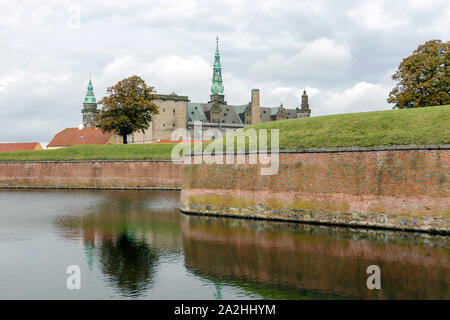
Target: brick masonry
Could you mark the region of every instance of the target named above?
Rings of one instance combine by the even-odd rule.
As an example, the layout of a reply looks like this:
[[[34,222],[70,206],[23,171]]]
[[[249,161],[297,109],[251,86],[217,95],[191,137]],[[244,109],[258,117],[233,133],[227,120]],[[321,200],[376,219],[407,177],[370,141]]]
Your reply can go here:
[[[0,187],[27,188],[86,188],[117,189],[180,189],[183,172],[183,163],[168,161],[52,161],[17,162],[1,161],[0,166]]]
[[[206,214],[330,224],[450,233],[450,146],[413,147],[376,148],[366,149],[361,148],[291,151],[280,153],[279,174],[271,176],[260,176],[261,165],[209,165],[205,164],[193,165],[167,161],[0,161],[0,187],[19,188],[77,188],[134,189],[181,189],[181,210],[188,213]]]
[[[181,201],[181,208],[183,212],[216,215],[227,215],[245,217],[329,224],[449,233],[450,229],[450,149],[446,147],[427,148],[421,147],[398,148],[317,150],[304,152],[290,152],[280,153],[279,174],[270,176],[260,176],[260,164],[231,165],[185,164]]]

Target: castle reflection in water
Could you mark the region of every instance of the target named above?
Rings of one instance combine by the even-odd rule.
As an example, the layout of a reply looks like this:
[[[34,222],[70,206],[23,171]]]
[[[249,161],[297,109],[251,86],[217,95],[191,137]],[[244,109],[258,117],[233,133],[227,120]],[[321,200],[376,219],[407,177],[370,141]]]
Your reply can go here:
[[[450,241],[448,237],[427,234],[369,230],[287,223],[213,217],[192,216],[179,213],[177,208],[179,192],[122,192],[114,191],[99,205],[91,208],[91,212],[58,219],[53,222],[59,227],[66,230],[65,237],[82,238],[86,258],[93,269],[97,263],[102,273],[115,288],[125,297],[141,297],[151,289],[159,259],[166,254],[183,255],[187,270],[197,276],[212,282],[216,287],[215,298],[220,298],[221,286],[235,286],[246,292],[265,298],[293,298],[396,299],[448,299],[450,280]],[[368,290],[366,286],[366,268],[373,264],[380,266],[382,273],[382,290]]]

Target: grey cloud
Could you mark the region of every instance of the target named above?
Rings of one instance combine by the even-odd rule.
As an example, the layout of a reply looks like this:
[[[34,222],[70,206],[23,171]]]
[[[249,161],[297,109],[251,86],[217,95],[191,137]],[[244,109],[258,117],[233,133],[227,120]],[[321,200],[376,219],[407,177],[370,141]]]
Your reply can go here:
[[[248,103],[250,88],[260,87],[264,105],[277,105],[282,101],[289,107],[296,107],[301,89],[308,86],[313,115],[386,109],[391,107],[385,101],[387,93],[393,84],[389,75],[396,69],[402,58],[408,55],[420,44],[430,39],[448,37],[450,6],[446,1],[320,1],[164,1],[91,1],[51,0],[37,4],[32,1],[0,1],[0,118],[3,124],[0,130],[0,141],[49,141],[56,132],[67,126],[77,126],[81,118],[81,106],[90,72],[92,72],[96,96],[100,98],[105,92],[107,86],[114,84],[120,77],[138,73],[160,92],[174,91],[188,95],[194,102],[208,99],[215,40],[215,36],[219,34],[227,100],[231,103]],[[70,6],[79,6],[81,15],[80,28],[67,28]],[[128,61],[114,71],[107,69],[123,57],[129,57]],[[310,50],[321,39],[327,39],[329,46]],[[379,23],[386,18],[391,18],[385,23]]]

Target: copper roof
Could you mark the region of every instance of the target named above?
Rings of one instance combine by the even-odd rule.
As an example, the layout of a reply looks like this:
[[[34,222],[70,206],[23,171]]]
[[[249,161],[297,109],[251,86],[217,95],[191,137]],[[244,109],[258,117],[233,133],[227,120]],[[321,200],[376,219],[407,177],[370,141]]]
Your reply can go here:
[[[93,144],[102,145],[106,144],[114,133],[103,133],[100,129],[87,127],[82,129],[74,128],[67,128],[56,134],[47,147],[60,147],[78,145],[82,145]]]

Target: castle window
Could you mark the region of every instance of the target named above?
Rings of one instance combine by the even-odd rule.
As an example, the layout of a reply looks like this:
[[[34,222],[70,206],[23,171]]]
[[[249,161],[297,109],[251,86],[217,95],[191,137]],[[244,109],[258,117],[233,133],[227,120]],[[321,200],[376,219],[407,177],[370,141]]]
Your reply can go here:
[[[173,114],[175,114],[175,109],[173,109]]]
[[[163,127],[165,127],[165,123],[163,123]]]
[[[164,107],[163,112],[165,112],[165,108]]]
[[[264,110],[263,113],[266,113],[266,110]]]

